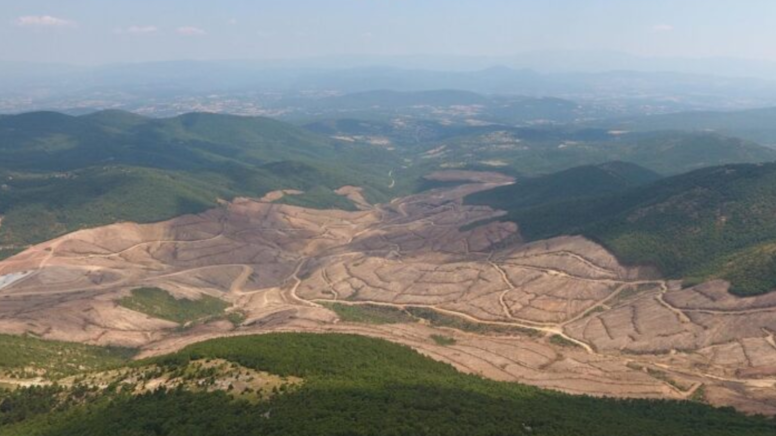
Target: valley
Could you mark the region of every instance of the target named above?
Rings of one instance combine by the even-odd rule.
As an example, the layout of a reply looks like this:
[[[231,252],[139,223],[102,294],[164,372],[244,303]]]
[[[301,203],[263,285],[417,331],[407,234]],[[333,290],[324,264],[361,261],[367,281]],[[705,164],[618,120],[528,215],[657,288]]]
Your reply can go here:
[[[405,344],[434,359],[449,363],[464,372],[577,394],[631,398],[693,399],[750,413],[776,414],[776,343],[776,293],[741,299],[728,294],[725,282],[712,281],[683,290],[679,281],[666,281],[652,268],[623,266],[609,251],[585,238],[564,236],[530,242],[524,241],[518,224],[500,220],[506,213],[489,207],[463,204],[466,196],[514,184],[512,177],[487,172],[443,171],[426,177],[436,183],[457,183],[374,205],[360,196],[357,210],[312,209],[270,202],[282,194],[266,196],[262,199],[237,198],[208,211],[153,224],[121,223],[79,231],[39,244],[0,263],[0,332],[96,345],[139,348],[138,358],[164,355],[207,339],[275,332],[352,333]],[[121,302],[139,288],[162,289],[179,300],[220,299],[229,305],[221,314],[179,323],[126,308]],[[378,322],[353,322],[336,315],[344,306],[369,321],[376,310],[388,313]],[[337,194],[354,197],[358,190],[342,189]]]

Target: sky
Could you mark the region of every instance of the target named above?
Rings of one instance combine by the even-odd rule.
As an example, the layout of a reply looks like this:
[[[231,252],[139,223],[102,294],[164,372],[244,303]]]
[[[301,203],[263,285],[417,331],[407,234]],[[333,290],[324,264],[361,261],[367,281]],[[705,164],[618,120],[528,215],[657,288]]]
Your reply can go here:
[[[0,0],[0,60],[88,64],[196,59],[281,59],[341,55],[451,55],[506,56],[524,52],[550,50],[615,51],[647,56],[690,57],[729,57],[776,60],[775,0],[327,0]]]

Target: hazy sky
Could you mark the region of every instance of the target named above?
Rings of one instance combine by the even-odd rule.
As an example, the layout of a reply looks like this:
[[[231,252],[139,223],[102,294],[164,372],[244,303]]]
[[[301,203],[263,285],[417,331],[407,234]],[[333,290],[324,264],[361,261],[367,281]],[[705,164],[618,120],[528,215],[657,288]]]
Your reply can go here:
[[[646,55],[707,57],[728,56],[776,60],[776,0],[263,0],[0,0],[0,60],[13,60],[85,63],[187,59],[293,58],[337,54],[403,55],[408,54],[507,55],[526,51],[554,49],[613,50]]]

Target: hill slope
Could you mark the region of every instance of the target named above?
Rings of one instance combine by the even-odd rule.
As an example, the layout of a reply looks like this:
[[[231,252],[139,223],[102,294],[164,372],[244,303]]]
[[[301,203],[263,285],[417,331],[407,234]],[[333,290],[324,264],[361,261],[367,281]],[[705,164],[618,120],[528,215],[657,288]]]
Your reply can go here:
[[[610,162],[602,164],[577,167],[549,175],[521,180],[515,184],[477,193],[466,198],[467,204],[482,204],[503,210],[511,210],[574,199],[593,197],[622,192],[630,188],[658,180],[660,175],[634,164],[623,162]]]
[[[345,435],[492,435],[496,434],[560,436],[578,434],[593,436],[628,435],[773,435],[775,423],[762,418],[747,418],[728,409],[715,409],[702,404],[639,400],[622,401],[569,396],[510,383],[488,381],[473,375],[465,375],[402,346],[375,339],[347,335],[269,334],[213,340],[191,346],[173,355],[136,363],[118,374],[144,373],[153,381],[162,380],[166,388],[142,392],[144,382],[115,383],[105,390],[90,388],[87,376],[84,387],[33,389],[2,394],[4,407],[0,410],[0,435],[82,435],[86,434],[137,435]],[[256,391],[238,387],[255,381],[253,377],[285,381],[267,398]],[[79,401],[68,400],[75,392]]]
[[[348,207],[349,203],[331,191],[347,184],[363,186],[368,196],[385,200],[389,180],[374,174],[386,174],[396,164],[393,155],[376,147],[356,146],[334,141],[284,123],[268,119],[208,114],[189,114],[169,119],[149,119],[118,111],[107,111],[79,117],[49,112],[32,113],[0,118],[0,216],[4,216],[0,230],[0,245],[23,245],[42,241],[75,229],[126,220],[144,222],[157,221],[214,207],[218,198],[229,199],[239,195],[259,196],[276,189],[322,189],[328,193],[311,207]]]
[[[715,278],[731,280],[733,292],[740,295],[764,294],[776,288],[776,205],[776,164],[754,165],[729,165],[704,169],[664,179],[646,186],[599,198],[578,198],[560,202],[524,205],[516,201],[509,208],[509,218],[520,224],[523,235],[529,239],[539,239],[562,234],[582,234],[602,243],[626,263],[654,265],[670,278],[689,278],[691,282]],[[510,206],[486,198],[484,203]]]

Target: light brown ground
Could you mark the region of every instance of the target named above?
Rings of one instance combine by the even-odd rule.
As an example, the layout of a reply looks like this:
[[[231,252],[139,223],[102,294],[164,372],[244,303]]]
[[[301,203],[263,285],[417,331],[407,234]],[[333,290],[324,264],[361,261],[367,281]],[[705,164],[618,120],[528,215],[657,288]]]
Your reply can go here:
[[[710,403],[733,405],[744,411],[776,414],[776,295],[740,300],[728,295],[725,283],[710,283],[687,290],[656,278],[650,271],[624,267],[605,249],[581,237],[565,237],[528,244],[521,242],[516,224],[491,220],[503,213],[484,207],[462,205],[467,194],[513,182],[500,174],[451,171],[432,175],[437,180],[468,180],[472,182],[450,189],[435,190],[376,206],[360,201],[358,188],[346,187],[339,192],[356,201],[363,210],[355,212],[313,210],[241,198],[205,213],[148,225],[126,223],[81,231],[36,246],[0,264],[0,277],[25,271],[29,274],[0,288],[0,333],[32,333],[51,339],[142,347],[144,356],[170,352],[190,343],[219,336],[277,331],[348,332],[383,338],[405,344],[467,372],[574,393],[627,397],[688,398],[702,385]],[[196,298],[203,293],[225,299],[248,316],[238,329],[225,320],[178,330],[176,325],[119,307],[116,301],[138,286],[159,286],[178,296]],[[335,301],[345,304],[379,304],[392,307],[421,306],[475,323],[518,326],[538,332],[538,336],[486,336],[416,324],[374,326],[344,323],[319,303]],[[433,333],[455,337],[456,345],[440,346],[429,338]],[[460,227],[473,222],[487,223],[464,232]]]

